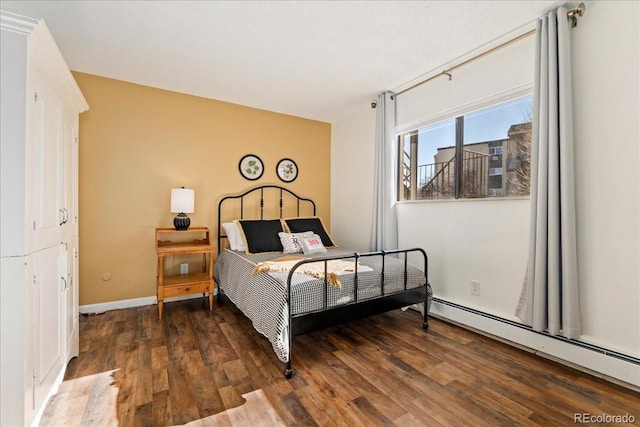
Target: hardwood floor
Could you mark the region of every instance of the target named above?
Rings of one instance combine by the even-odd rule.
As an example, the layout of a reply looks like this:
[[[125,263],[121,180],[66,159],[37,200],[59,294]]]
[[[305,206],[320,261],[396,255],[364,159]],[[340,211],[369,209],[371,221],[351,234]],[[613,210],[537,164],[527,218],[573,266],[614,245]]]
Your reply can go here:
[[[422,331],[419,313],[399,310],[294,338],[293,360],[294,378],[286,381],[282,375],[284,366],[275,356],[268,341],[255,331],[248,320],[230,306],[216,304],[212,313],[207,310],[203,299],[166,303],[162,321],[158,321],[156,306],[113,311],[98,315],[80,317],[80,356],[70,362],[63,385],[45,410],[41,425],[96,425],[145,426],[176,425],[280,425],[369,426],[376,425],[425,426],[574,425],[574,414],[583,414],[634,417],[635,425],[640,425],[640,394],[436,319],[431,319],[429,332]],[[597,425],[613,424],[614,419],[593,419]]]

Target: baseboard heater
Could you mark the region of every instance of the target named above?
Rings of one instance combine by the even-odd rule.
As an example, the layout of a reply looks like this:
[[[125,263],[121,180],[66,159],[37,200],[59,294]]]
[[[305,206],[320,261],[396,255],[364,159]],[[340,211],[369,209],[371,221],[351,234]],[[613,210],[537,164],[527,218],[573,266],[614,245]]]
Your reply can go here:
[[[640,358],[632,356],[605,348],[603,347],[564,337],[552,335],[547,332],[534,331],[531,327],[518,322],[507,319],[471,308],[435,297],[431,300],[433,302],[471,313],[475,315],[483,317],[528,331],[537,334],[583,348],[625,361],[636,365],[640,365]]]

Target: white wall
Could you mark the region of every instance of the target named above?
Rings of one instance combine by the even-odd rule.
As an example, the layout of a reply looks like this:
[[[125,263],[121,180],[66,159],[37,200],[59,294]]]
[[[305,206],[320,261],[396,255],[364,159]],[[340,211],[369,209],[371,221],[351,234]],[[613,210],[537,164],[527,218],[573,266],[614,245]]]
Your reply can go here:
[[[369,248],[372,214],[373,177],[375,126],[376,111],[370,107],[370,101],[363,101],[361,108],[347,116],[337,125],[332,124],[331,173],[331,233],[339,246],[351,248],[360,251],[367,251]]]
[[[578,255],[585,340],[593,341],[640,356],[640,82],[640,2],[609,2],[599,1],[586,3],[587,11],[573,31],[574,109],[575,118]]]
[[[639,55],[640,4],[636,2],[586,2],[587,12],[572,31],[575,116],[578,253],[584,335],[582,340],[640,358],[640,202]],[[506,200],[502,201],[454,201],[405,203],[399,206],[400,240],[402,246],[420,245],[426,248],[430,256],[430,279],[437,297],[512,319],[525,270],[529,200]],[[367,244],[371,219],[371,181],[364,178],[372,176],[375,115],[363,99],[363,108],[332,124],[332,233],[345,243]],[[470,280],[481,281],[481,296],[470,295]],[[624,380],[640,386],[640,373],[622,375]],[[569,349],[567,359],[580,363],[580,358]]]
[[[529,208],[529,199],[521,200],[494,200],[476,201],[470,200],[404,203],[398,205],[398,217],[400,225],[399,240],[402,247],[422,246],[429,255],[429,280],[437,297],[469,307],[515,320],[514,314],[526,268]],[[480,281],[480,295],[471,295],[471,280]]]
[[[534,73],[534,64],[535,36],[529,35],[497,50],[486,56],[477,59],[452,71],[452,79],[441,76],[413,89],[398,95],[396,105],[396,126],[399,132],[415,129],[420,126],[447,119],[486,107],[514,97],[532,93]],[[536,28],[532,22],[505,37],[508,41],[517,36],[521,36]],[[449,69],[451,66],[445,65],[441,69]]]

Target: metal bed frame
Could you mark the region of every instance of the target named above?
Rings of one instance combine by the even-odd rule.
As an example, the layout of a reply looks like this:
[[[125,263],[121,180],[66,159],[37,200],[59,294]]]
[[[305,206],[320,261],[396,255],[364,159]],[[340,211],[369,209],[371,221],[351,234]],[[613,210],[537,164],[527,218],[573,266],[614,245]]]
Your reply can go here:
[[[287,283],[287,300],[289,317],[288,328],[289,350],[284,375],[288,379],[292,377],[292,341],[294,336],[382,313],[418,303],[425,303],[422,328],[428,330],[427,308],[428,304],[428,256],[422,248],[412,248],[340,255],[332,255],[302,260],[294,265],[288,274]],[[325,271],[323,309],[296,314],[292,314],[291,305],[291,282],[296,270],[305,264],[319,262],[324,261]],[[314,217],[316,213],[316,206],[313,200],[301,197],[286,188],[275,185],[263,185],[251,188],[240,194],[224,196],[218,203],[218,223],[217,227],[218,253],[220,253],[222,240],[227,238],[222,227],[222,207],[225,202],[239,199],[240,207],[240,217],[235,219],[245,219],[245,198],[256,192],[260,193],[259,210],[259,219],[264,219],[264,210],[265,190],[274,190],[278,196],[279,218],[283,217],[285,197],[295,201],[296,216],[300,216],[301,204],[308,204]],[[339,259],[354,259],[356,263],[354,279],[354,301],[334,307],[328,307],[328,286],[326,270],[328,261]],[[357,262],[360,258],[382,256],[382,273],[381,296],[358,301],[358,279]],[[384,273],[386,256],[404,257],[404,290],[391,293],[385,293]],[[407,289],[407,279],[408,257],[409,253],[416,253],[423,259],[425,283],[419,287]],[[224,296],[223,284],[218,283],[219,297],[223,297],[234,305],[233,301]]]

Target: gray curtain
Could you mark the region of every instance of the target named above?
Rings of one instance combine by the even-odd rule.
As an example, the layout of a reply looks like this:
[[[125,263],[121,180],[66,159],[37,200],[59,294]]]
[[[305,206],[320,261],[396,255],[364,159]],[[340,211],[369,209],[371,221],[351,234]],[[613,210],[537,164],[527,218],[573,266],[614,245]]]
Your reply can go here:
[[[395,117],[395,102],[391,92],[385,92],[378,95],[376,110],[375,156],[374,175],[373,212],[370,250],[394,249],[398,247],[397,221],[395,208],[396,196],[395,190],[396,171],[394,135]]]
[[[566,9],[561,7],[540,19],[537,24],[536,65],[534,86],[533,127],[531,154],[531,212],[530,241],[527,272],[516,313],[523,323],[538,331],[546,331],[553,335],[562,335],[568,338],[578,338],[581,334],[581,325],[579,305],[574,178],[574,153],[570,37],[570,30]]]

